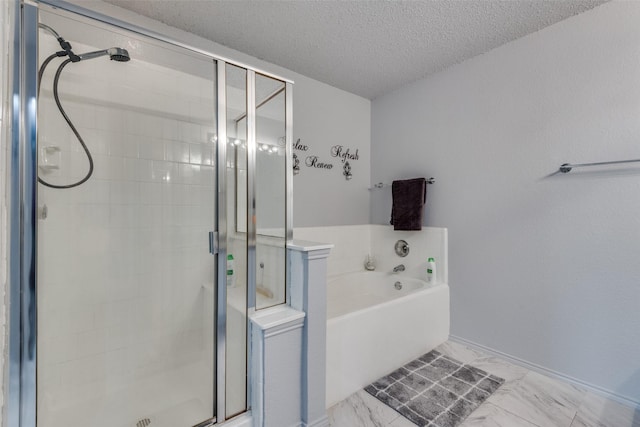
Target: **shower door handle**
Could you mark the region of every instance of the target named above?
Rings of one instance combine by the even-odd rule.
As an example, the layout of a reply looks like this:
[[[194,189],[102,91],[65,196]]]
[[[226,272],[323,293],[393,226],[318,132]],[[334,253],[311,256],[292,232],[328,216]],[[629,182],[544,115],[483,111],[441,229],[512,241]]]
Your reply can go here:
[[[214,255],[219,253],[219,245],[218,232],[214,231],[210,231],[209,234],[209,252]]]

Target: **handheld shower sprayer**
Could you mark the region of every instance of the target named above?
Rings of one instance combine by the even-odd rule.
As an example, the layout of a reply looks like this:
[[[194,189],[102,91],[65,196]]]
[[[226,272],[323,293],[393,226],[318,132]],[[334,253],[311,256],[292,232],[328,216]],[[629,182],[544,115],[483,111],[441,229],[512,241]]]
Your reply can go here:
[[[63,70],[68,64],[96,58],[103,56],[109,56],[111,60],[118,62],[126,62],[130,60],[129,52],[124,48],[114,47],[97,51],[89,52],[77,55],[73,52],[71,44],[65,40],[52,28],[44,24],[40,23],[38,27],[45,30],[56,38],[63,50],[56,52],[47,57],[42,64],[38,73],[38,95],[40,89],[42,78],[46,68],[54,58],[68,56],[58,67],[53,82],[53,91],[54,99],[59,110],[64,119],[75,135],[86,154],[89,165],[89,169],[85,177],[75,183],[62,185],[51,184],[38,176],[38,181],[45,186],[56,189],[66,189],[76,187],[84,183],[92,176],[94,168],[94,162],[91,154],[83,139],[64,110],[60,101],[58,91],[59,78]]]
[[[98,51],[89,52],[79,55],[80,60],[93,59],[102,56],[109,55],[110,59],[119,62],[126,62],[130,60],[130,57],[127,50],[122,48],[116,47],[111,48]]]

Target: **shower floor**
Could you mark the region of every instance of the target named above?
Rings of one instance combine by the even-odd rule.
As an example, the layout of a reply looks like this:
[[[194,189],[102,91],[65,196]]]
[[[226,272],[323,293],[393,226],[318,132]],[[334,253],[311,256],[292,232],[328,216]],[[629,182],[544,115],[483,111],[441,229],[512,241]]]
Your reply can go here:
[[[148,427],[188,427],[210,418],[212,413],[213,391],[200,385],[204,382],[202,372],[210,372],[210,368],[203,362],[197,363],[159,374],[138,382],[128,388],[117,391],[100,399],[85,401],[74,406],[69,406],[54,412],[49,410],[46,414],[39,414],[39,426],[48,427],[136,427],[137,422],[146,418],[151,421]]]

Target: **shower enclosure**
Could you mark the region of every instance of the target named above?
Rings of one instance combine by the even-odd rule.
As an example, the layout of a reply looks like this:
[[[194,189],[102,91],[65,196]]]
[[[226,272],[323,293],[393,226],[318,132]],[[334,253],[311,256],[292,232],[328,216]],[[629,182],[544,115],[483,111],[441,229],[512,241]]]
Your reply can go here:
[[[14,102],[12,143],[10,306],[10,388],[7,400],[10,427],[175,427],[204,426],[222,422],[247,411],[251,386],[248,368],[248,314],[286,301],[286,242],[291,236],[291,82],[219,57],[133,25],[64,2],[44,1],[37,3],[17,2]]]

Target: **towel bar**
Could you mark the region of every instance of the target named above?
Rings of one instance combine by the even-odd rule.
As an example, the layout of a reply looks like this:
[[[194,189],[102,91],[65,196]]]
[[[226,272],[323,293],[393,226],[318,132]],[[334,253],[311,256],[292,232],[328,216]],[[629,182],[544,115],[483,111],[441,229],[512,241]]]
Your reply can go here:
[[[387,184],[380,182],[375,184],[373,185],[375,186],[368,188],[369,191],[379,189],[386,187],[390,187],[393,185],[391,184]],[[431,177],[425,181],[428,184],[434,184],[435,182],[435,178]]]
[[[559,171],[563,173],[571,172],[572,168],[581,167],[600,166],[605,165],[618,164],[629,163],[640,162],[640,159],[633,159],[631,160],[610,161],[604,162],[587,163],[581,164],[569,164],[567,163],[563,164],[559,167]]]

